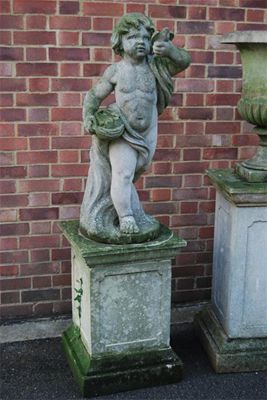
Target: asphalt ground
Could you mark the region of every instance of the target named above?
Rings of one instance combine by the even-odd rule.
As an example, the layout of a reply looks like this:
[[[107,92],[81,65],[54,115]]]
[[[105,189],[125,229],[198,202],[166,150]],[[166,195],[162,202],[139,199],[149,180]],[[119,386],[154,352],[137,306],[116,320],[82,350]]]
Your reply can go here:
[[[172,330],[172,346],[184,363],[184,379],[177,384],[162,386],[98,397],[93,399],[114,400],[247,400],[267,400],[267,374],[263,372],[217,374],[212,370],[207,357],[193,331],[191,325]],[[20,342],[8,343],[1,345],[1,400],[50,400],[55,399],[62,400],[83,399],[74,380],[65,358],[61,344],[60,338],[53,338]]]

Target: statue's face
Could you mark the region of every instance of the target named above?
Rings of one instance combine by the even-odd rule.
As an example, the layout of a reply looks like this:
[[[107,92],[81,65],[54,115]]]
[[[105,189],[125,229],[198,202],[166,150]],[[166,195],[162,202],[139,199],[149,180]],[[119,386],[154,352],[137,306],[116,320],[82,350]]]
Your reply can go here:
[[[138,29],[132,28],[129,31],[129,32],[122,37],[122,44],[124,53],[134,59],[142,59],[150,53],[150,49],[151,45],[149,32],[147,31],[145,27],[141,26]]]

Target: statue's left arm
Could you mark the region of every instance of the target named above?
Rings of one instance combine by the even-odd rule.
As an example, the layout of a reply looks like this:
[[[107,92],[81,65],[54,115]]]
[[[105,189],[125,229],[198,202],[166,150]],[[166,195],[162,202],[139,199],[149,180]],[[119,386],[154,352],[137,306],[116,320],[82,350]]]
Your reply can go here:
[[[182,71],[188,67],[190,63],[191,58],[188,52],[184,49],[175,47],[173,43],[169,40],[167,41],[156,41],[153,46],[153,51],[156,56],[164,57],[167,62],[169,72],[172,76]]]

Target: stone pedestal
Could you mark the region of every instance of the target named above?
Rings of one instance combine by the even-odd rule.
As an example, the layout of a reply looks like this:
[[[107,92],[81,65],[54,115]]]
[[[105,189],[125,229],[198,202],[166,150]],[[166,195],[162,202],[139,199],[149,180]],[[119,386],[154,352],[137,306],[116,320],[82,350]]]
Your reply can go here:
[[[78,221],[61,222],[61,227],[72,248],[72,265],[73,325],[63,333],[64,348],[71,368],[83,394],[89,397],[162,384],[178,382],[182,376],[182,363],[169,346],[170,326],[171,264],[171,258],[177,254],[180,248],[186,245],[185,241],[173,235],[167,228],[162,226],[160,235],[157,240],[140,244],[118,245],[101,244],[84,238],[78,232]]]
[[[214,367],[217,372],[249,371],[267,369],[267,210],[267,183],[249,183],[242,180],[230,170],[209,170],[208,175],[217,189],[216,200],[212,294],[212,302],[211,309],[205,311],[198,316],[196,323],[200,336]]]

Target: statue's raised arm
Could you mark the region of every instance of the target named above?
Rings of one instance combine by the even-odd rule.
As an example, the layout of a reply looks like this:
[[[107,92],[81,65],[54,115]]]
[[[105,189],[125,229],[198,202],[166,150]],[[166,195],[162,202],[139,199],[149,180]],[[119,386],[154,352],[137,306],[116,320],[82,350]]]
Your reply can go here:
[[[190,57],[186,50],[176,48],[171,41],[173,36],[166,27],[160,32],[155,32],[152,20],[143,14],[131,13],[123,16],[115,28],[111,39],[113,51],[122,57],[121,61],[107,68],[99,83],[92,88],[85,97],[83,114],[85,129],[93,134],[93,140],[90,156],[91,163],[84,198],[81,209],[80,230],[84,235],[98,241],[113,243],[136,243],[153,239],[158,235],[160,224],[152,217],[144,213],[134,185],[135,180],[150,166],[156,147],[157,137],[157,123],[158,115],[168,106],[173,90],[172,76],[188,67],[190,63]],[[115,103],[104,109],[99,108],[102,102],[114,89],[115,95]]]

